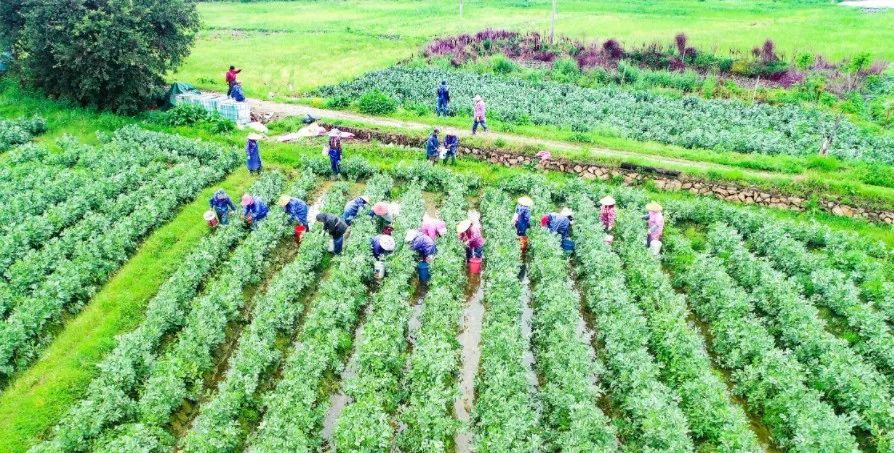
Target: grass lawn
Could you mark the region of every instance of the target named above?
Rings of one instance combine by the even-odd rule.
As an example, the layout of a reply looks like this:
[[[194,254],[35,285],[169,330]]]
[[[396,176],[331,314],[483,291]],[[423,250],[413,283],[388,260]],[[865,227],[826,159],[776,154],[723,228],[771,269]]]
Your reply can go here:
[[[303,1],[276,3],[204,3],[199,6],[204,25],[191,56],[171,79],[191,82],[204,88],[224,90],[223,75],[230,63],[245,69],[240,78],[248,95],[257,97],[293,95],[324,84],[341,81],[414,55],[427,40],[440,35],[477,31],[487,27],[548,32],[551,0],[466,0],[463,19],[458,17],[458,1],[435,0],[423,2],[406,0],[347,0],[334,3]],[[734,49],[746,52],[766,39],[773,39],[782,53],[790,56],[802,52],[816,52],[834,60],[865,52],[882,59],[894,60],[894,10],[878,13],[869,13],[828,2],[793,1],[639,0],[620,2],[605,0],[559,0],[557,33],[588,39],[618,38],[626,45],[657,41],[669,44],[677,32],[686,32],[694,46],[724,52]]]

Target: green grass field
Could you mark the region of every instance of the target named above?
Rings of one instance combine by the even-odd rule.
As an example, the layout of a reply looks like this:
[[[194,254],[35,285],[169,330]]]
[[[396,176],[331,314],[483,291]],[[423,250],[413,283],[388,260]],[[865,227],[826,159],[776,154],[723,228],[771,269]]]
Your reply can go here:
[[[494,28],[548,31],[550,4],[548,0],[465,1],[464,16],[458,17],[458,2],[441,0],[427,1],[348,0],[330,3],[310,2],[260,3],[202,3],[200,7],[204,28],[190,57],[171,79],[188,81],[209,89],[224,89],[223,75],[230,63],[245,69],[240,77],[249,95],[258,97],[291,95],[325,84],[341,81],[374,69],[385,67],[415,54],[425,42],[436,36]],[[628,45],[658,41],[669,44],[677,32],[686,32],[694,46],[728,53],[729,49],[748,51],[770,37],[784,55],[813,52],[835,60],[866,52],[879,59],[894,60],[894,11],[871,13],[826,2],[651,0],[619,2],[604,0],[558,1],[557,33],[584,39],[617,38]]]

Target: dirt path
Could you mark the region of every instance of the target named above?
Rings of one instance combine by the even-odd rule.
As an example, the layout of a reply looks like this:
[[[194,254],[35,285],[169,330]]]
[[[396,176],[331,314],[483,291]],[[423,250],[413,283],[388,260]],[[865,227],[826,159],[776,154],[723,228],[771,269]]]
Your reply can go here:
[[[616,150],[577,143],[572,143],[501,132],[488,132],[483,135],[491,139],[499,139],[513,144],[541,146],[551,150],[577,152],[584,148],[591,156],[620,159],[636,159],[647,158],[661,165],[675,166],[704,171],[711,170],[735,170],[747,176],[762,178],[781,175],[776,173],[746,169],[719,164],[648,154]],[[427,124],[396,119],[370,116],[356,113],[316,108],[304,105],[280,103],[249,98],[246,102],[252,107],[252,111],[261,114],[268,113],[280,116],[301,116],[310,115],[316,118],[356,121],[378,126],[403,129],[414,131],[428,131],[433,127]],[[471,136],[471,131],[448,126],[438,126],[442,132],[456,135],[461,138]]]

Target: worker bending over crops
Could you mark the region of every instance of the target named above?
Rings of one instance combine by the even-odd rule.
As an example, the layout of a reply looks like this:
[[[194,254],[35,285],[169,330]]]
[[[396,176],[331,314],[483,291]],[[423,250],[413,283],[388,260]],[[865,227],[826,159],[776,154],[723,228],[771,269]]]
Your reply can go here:
[[[406,231],[405,242],[409,244],[410,248],[416,253],[420,261],[421,261],[431,264],[437,252],[437,248],[434,240],[416,229],[411,229]]]
[[[346,203],[343,213],[342,218],[347,225],[351,225],[358,214],[360,209],[364,206],[368,204],[369,200],[368,196],[363,195],[355,198]]]
[[[476,135],[478,126],[481,125],[484,131],[487,132],[488,130],[486,123],[486,105],[480,95],[476,95],[474,99],[473,111],[474,113],[474,118],[472,130],[472,134]]]
[[[531,209],[533,206],[533,200],[529,197],[523,196],[518,199],[516,209],[512,219],[512,222],[515,227],[522,252],[526,251],[528,242],[527,231],[530,227]]]
[[[393,230],[393,223],[394,217],[398,214],[399,208],[396,204],[390,204],[386,202],[377,202],[373,207],[369,215],[371,216],[376,224],[376,231],[380,232],[384,234],[390,235]]]
[[[383,258],[387,255],[391,254],[394,250],[396,245],[393,236],[381,234],[371,238],[371,251],[375,260],[374,265],[374,273],[376,278],[379,279],[383,278],[385,274],[385,265]]]
[[[428,214],[424,214],[422,224],[418,230],[435,241],[439,237],[443,236],[447,233],[446,224],[444,221],[430,216]]]
[[[307,216],[309,211],[309,207],[305,201],[300,199],[291,197],[287,195],[282,195],[278,201],[278,205],[283,208],[288,217],[288,221],[304,227],[309,230],[309,226]]]
[[[439,116],[448,116],[450,98],[449,89],[446,80],[442,80],[440,85],[436,91],[437,100],[436,115]]]
[[[242,196],[241,203],[243,210],[242,217],[245,222],[255,228],[256,228],[258,223],[267,217],[269,209],[266,203],[259,197],[246,193]]]
[[[469,261],[473,258],[481,258],[483,254],[484,239],[482,235],[481,228],[477,222],[468,219],[459,223],[456,228],[459,240],[465,245],[466,253],[466,261]]]
[[[228,222],[228,216],[230,211],[236,211],[236,208],[231,199],[223,189],[218,189],[212,196],[209,201],[209,205],[214,211],[218,219],[222,225],[226,225]]]
[[[434,129],[432,133],[426,142],[426,157],[429,162],[436,163],[439,158],[439,137],[438,139],[439,129]]]
[[[614,227],[616,216],[616,200],[611,196],[606,196],[600,200],[601,209],[600,210],[600,220],[606,233],[609,233]]]
[[[321,223],[323,228],[332,238],[332,252],[336,255],[340,255],[342,251],[344,236],[349,226],[339,217],[335,215],[326,213],[320,213],[316,215],[316,220]]]
[[[445,164],[451,163],[449,164],[455,165],[456,161],[456,156],[458,144],[458,136],[451,134],[447,134],[444,140],[444,144],[446,151],[444,159]]]
[[[246,148],[247,162],[247,167],[250,173],[260,173],[262,168],[262,164],[259,152],[258,140],[262,138],[262,135],[251,133],[247,138]]]
[[[646,205],[647,214],[642,218],[647,221],[648,230],[646,240],[646,245],[656,257],[660,254],[662,244],[661,239],[663,232],[665,221],[662,213],[663,209],[662,206],[656,202],[652,202]]]
[[[541,226],[547,229],[550,233],[559,235],[561,238],[561,248],[567,252],[572,252],[575,247],[574,243],[570,238],[571,228],[573,221],[573,211],[569,208],[565,207],[558,213],[553,212],[544,216],[541,220]]]
[[[341,132],[337,129],[332,129],[329,134],[328,149],[328,154],[331,166],[331,170],[334,176],[340,175],[340,163],[342,155]]]

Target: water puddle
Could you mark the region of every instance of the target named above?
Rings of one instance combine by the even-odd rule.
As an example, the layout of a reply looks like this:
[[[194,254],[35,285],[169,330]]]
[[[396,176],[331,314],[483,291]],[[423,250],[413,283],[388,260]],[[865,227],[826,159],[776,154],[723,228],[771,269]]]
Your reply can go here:
[[[480,357],[480,341],[484,308],[482,302],[484,295],[484,289],[477,276],[473,276],[474,281],[470,281],[469,288],[477,288],[468,300],[460,320],[462,330],[458,338],[461,348],[461,355],[460,384],[461,394],[454,404],[454,414],[457,419],[466,424],[470,421],[470,413],[474,403],[474,380],[477,373]],[[457,453],[472,453],[472,434],[463,430],[458,430],[454,439]]]
[[[331,395],[328,409],[324,418],[322,435],[324,440],[329,446],[333,445],[332,438],[340,415],[344,409],[352,400],[344,391],[343,386],[339,386],[339,391]],[[358,367],[357,360],[358,350],[357,346],[361,344],[363,340],[363,331],[365,324],[364,320],[370,315],[372,308],[372,304],[368,304],[365,309],[359,325],[355,331],[354,340],[354,347],[351,355],[341,374],[341,382],[343,383],[351,379],[356,376]]]
[[[539,384],[537,374],[534,368],[535,359],[532,351],[530,347],[532,336],[532,321],[533,317],[532,294],[530,280],[526,271],[526,265],[522,265],[521,278],[522,292],[520,300],[521,308],[521,317],[520,321],[522,337],[525,344],[525,349],[522,360],[526,370],[526,376],[531,386],[536,388]]]
[[[424,295],[416,298],[416,301],[412,307],[412,311],[411,316],[408,322],[407,339],[412,348],[415,348],[416,344],[416,337],[421,327],[421,315],[424,308]],[[410,355],[408,352],[408,360]]]

